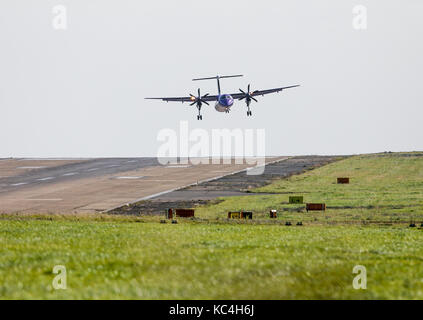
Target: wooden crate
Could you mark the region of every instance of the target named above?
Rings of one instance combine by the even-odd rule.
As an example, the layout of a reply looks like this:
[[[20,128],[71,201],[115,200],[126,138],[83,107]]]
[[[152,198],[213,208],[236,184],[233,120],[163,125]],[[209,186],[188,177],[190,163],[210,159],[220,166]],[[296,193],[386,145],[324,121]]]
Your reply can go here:
[[[195,210],[193,209],[186,209],[179,208],[175,209],[175,215],[176,217],[187,218],[194,217],[195,215]]]
[[[306,211],[325,211],[326,209],[326,205],[323,203],[307,203],[306,206]]]
[[[338,177],[337,179],[337,183],[340,184],[349,184],[350,182],[350,178],[346,177]]]

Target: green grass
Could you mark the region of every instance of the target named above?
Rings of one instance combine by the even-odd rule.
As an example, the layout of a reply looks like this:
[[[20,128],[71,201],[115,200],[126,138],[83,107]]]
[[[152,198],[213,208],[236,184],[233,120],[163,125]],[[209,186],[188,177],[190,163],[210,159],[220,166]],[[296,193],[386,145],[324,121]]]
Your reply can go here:
[[[0,299],[7,299],[279,299],[423,299],[423,229],[407,227],[409,219],[421,220],[423,213],[422,207],[423,157],[387,154],[349,158],[286,180],[281,180],[255,191],[277,193],[270,195],[256,194],[249,196],[223,199],[220,203],[203,207],[195,212],[201,217],[193,220],[180,219],[178,224],[159,224],[160,217],[144,217],[97,215],[0,215]],[[302,205],[288,205],[288,195],[304,195],[306,202],[326,202],[329,208],[326,213],[305,213]],[[52,272],[54,265],[64,265],[67,270],[67,290],[53,290],[52,283],[55,276]],[[367,268],[367,290],[355,290],[352,286],[354,275],[352,270],[358,264]],[[254,209],[254,219],[250,221],[226,221],[227,210]],[[280,216],[275,222],[265,217],[270,208],[278,208]],[[335,184],[337,176],[351,176],[351,185]],[[305,227],[283,226],[285,220],[304,221]]]
[[[10,299],[69,299],[129,298],[152,299],[324,299],[349,298],[356,299],[423,298],[423,232],[416,229],[379,227],[339,226],[335,227],[313,226],[298,228],[273,225],[237,225],[181,223],[177,225],[155,223],[27,220],[29,219],[7,219],[0,222],[0,239],[2,246],[0,261],[0,297]],[[352,268],[357,264],[366,266],[368,277],[368,290],[354,290],[352,286]],[[54,277],[52,270],[54,265],[66,265],[68,289],[54,291],[51,284]]]
[[[298,220],[317,223],[335,222],[350,223],[396,223],[423,222],[423,157],[421,153],[414,153],[408,154],[394,153],[392,154],[382,154],[358,156],[345,159],[300,175],[296,175],[284,180],[279,180],[270,185],[254,190],[258,194],[249,196],[226,198],[220,203],[201,208],[198,213],[202,217],[213,217],[226,218],[228,211],[253,210],[257,219],[267,217],[270,209],[277,209],[281,220]],[[305,212],[305,205],[288,204],[289,195],[304,195],[304,202],[312,202],[325,203],[329,208],[325,213],[319,212]],[[350,177],[350,184],[344,185],[339,185],[335,182],[337,177]],[[277,193],[271,195],[259,194],[261,193]]]

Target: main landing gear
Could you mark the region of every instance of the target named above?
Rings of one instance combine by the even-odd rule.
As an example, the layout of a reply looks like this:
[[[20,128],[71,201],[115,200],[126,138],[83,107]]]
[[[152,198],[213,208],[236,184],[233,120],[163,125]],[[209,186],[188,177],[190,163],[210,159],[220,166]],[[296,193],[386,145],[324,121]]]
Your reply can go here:
[[[190,94],[192,103],[190,104],[191,106],[195,104],[196,104],[198,111],[197,120],[202,120],[201,109],[203,103],[207,105],[209,105],[209,103],[203,98],[205,98],[210,94],[207,94],[203,96],[201,96],[200,89],[198,89],[198,95],[196,98],[194,95]]]
[[[238,99],[241,100],[245,99],[248,110],[247,111],[247,116],[252,116],[252,111],[251,113],[250,107],[251,101],[259,102],[254,97],[255,92],[251,92],[250,89],[250,84],[249,84],[246,92],[241,89],[239,89],[242,94],[244,94]]]
[[[199,103],[197,106],[198,111],[197,120],[202,120],[201,110],[201,106]]]

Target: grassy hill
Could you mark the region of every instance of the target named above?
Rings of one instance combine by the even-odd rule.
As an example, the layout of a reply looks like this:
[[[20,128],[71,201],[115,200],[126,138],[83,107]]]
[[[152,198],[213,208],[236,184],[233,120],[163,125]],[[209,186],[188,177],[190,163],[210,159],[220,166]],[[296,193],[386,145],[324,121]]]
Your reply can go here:
[[[253,210],[257,219],[267,217],[270,209],[277,209],[282,220],[298,220],[321,223],[334,223],[338,222],[353,223],[396,223],[423,222],[423,153],[386,153],[351,157],[311,171],[279,181],[254,191],[258,195],[228,198],[216,205],[209,206],[200,210],[199,214],[204,217],[226,217],[228,211],[247,210]],[[299,195],[304,196],[304,202],[311,202],[326,203],[328,209],[325,214],[321,212],[305,212],[305,205],[288,204],[288,200],[290,195]],[[336,183],[338,177],[350,177],[350,184],[341,185]],[[259,193],[276,193],[270,195]]]

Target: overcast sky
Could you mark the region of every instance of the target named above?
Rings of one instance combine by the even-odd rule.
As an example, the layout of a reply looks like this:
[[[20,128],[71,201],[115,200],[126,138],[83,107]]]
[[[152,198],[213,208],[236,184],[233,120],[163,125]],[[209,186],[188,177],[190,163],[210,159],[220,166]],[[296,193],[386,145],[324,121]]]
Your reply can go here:
[[[316,154],[345,154],[387,151],[423,150],[423,18],[423,1],[373,0],[369,1],[297,0],[288,1],[194,0],[139,1],[133,0],[36,0],[1,0],[0,8],[0,157],[46,157],[155,156],[159,145],[157,134],[163,128],[178,129],[180,120],[188,120],[190,128],[266,129],[266,154],[271,155]],[[247,117],[244,102],[235,103],[230,114],[216,112],[213,106],[203,108],[203,121],[196,121],[196,109],[185,104],[143,100],[149,96],[183,96],[195,92],[200,85],[203,93],[216,94],[216,82],[192,82],[191,78],[243,73],[245,78],[222,80],[222,90],[231,93],[251,83],[253,90],[298,84],[302,87],[259,98],[259,104],[252,103],[253,117]],[[53,7],[61,4],[67,7],[67,30],[56,30],[52,27]],[[367,30],[354,30],[353,25],[353,8],[357,5],[366,5],[368,24]]]

